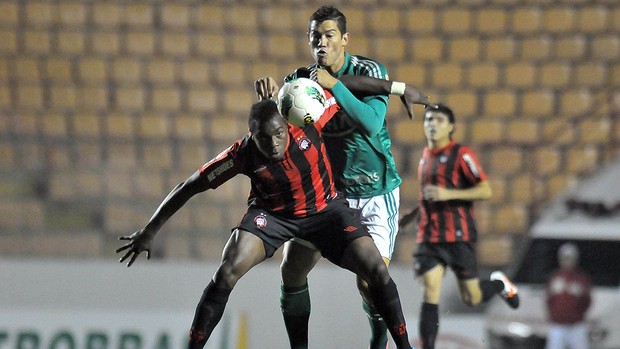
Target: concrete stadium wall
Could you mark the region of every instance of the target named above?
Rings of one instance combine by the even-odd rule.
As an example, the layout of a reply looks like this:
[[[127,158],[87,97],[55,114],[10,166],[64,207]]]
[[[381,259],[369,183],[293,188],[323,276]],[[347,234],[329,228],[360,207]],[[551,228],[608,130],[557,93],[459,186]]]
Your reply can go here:
[[[2,285],[0,296],[0,347],[6,349],[170,349],[183,348],[196,304],[217,266],[212,263],[158,262],[139,260],[130,269],[111,261],[75,260],[28,260],[0,259],[0,278]],[[242,349],[263,348],[288,349],[288,342],[279,310],[279,264],[269,260],[252,270],[238,284],[232,294],[223,319],[206,349]],[[361,348],[367,346],[369,328],[356,288],[354,274],[322,261],[310,275],[312,310],[310,325],[310,345],[316,348]],[[421,300],[419,284],[413,278],[410,268],[395,267],[390,269],[400,293],[412,341],[417,337],[417,314]],[[442,336],[451,341],[458,340],[462,343],[478,343],[476,347],[462,347],[470,349],[481,349],[484,342],[482,323],[478,316],[453,318],[447,309],[442,324]]]

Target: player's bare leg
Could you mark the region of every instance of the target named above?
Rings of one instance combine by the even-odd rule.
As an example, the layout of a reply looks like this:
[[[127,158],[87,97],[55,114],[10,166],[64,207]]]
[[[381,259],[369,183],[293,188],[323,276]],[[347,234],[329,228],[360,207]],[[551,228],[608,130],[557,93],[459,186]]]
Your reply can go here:
[[[264,260],[266,255],[262,240],[256,236],[246,231],[237,229],[231,235],[224,249],[221,263],[210,283],[205,289],[196,309],[190,333],[188,349],[203,349],[213,330],[221,319],[231,291],[241,277],[247,273],[250,269]]]
[[[480,280],[477,278],[473,278],[469,279],[463,280],[458,280],[458,284],[459,290],[463,303],[469,306],[475,306],[479,304],[482,300],[482,293],[480,285]]]

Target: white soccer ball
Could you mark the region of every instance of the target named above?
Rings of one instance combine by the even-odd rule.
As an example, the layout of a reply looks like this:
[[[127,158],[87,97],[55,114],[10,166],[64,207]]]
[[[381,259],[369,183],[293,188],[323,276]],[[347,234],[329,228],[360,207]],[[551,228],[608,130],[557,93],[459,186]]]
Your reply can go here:
[[[279,112],[288,122],[296,126],[302,127],[306,125],[311,124],[318,120],[324,112],[325,108],[326,97],[323,89],[319,84],[312,80],[307,78],[298,78],[289,82],[285,83],[279,91],[277,104]]]

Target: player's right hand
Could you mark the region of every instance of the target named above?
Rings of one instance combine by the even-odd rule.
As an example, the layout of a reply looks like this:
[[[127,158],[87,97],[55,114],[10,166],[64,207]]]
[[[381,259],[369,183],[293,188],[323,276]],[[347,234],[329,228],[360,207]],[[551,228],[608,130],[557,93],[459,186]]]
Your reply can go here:
[[[116,254],[127,250],[127,251],[119,260],[120,263],[122,263],[129,258],[129,262],[127,263],[127,267],[130,267],[135,261],[141,252],[145,251],[146,253],[147,260],[150,259],[150,248],[152,237],[151,235],[145,233],[144,229],[135,232],[132,234],[127,236],[123,236],[119,237],[119,240],[130,241],[120,248],[116,249]]]
[[[416,104],[433,107],[436,106],[427,99],[430,98],[415,87],[408,84],[407,83],[404,94],[400,97],[401,101],[407,110],[410,119],[414,119],[414,110],[413,105]]]
[[[257,95],[259,101],[270,99],[275,99],[277,95],[279,90],[279,86],[275,80],[271,76],[265,77],[256,80],[254,84]]]

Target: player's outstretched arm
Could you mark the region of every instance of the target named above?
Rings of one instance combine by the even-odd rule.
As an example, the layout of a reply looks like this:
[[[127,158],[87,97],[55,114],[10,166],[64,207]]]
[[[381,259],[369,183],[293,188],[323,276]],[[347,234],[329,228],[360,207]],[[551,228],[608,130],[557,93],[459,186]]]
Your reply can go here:
[[[418,104],[426,106],[435,106],[428,100],[428,96],[412,85],[401,82],[385,80],[367,76],[344,75],[338,78],[349,90],[358,95],[389,95],[391,94],[400,96],[401,101],[405,107],[410,118],[413,119],[414,115],[413,104]]]
[[[207,189],[200,180],[200,172],[198,171],[185,181],[179,184],[169,193],[156,210],[144,228],[129,235],[119,237],[119,240],[128,241],[125,245],[117,249],[116,253],[126,252],[118,261],[121,263],[128,259],[127,267],[131,266],[142,251],[146,252],[147,259],[150,259],[150,248],[152,239],[167,220],[175,213],[194,195]]]

